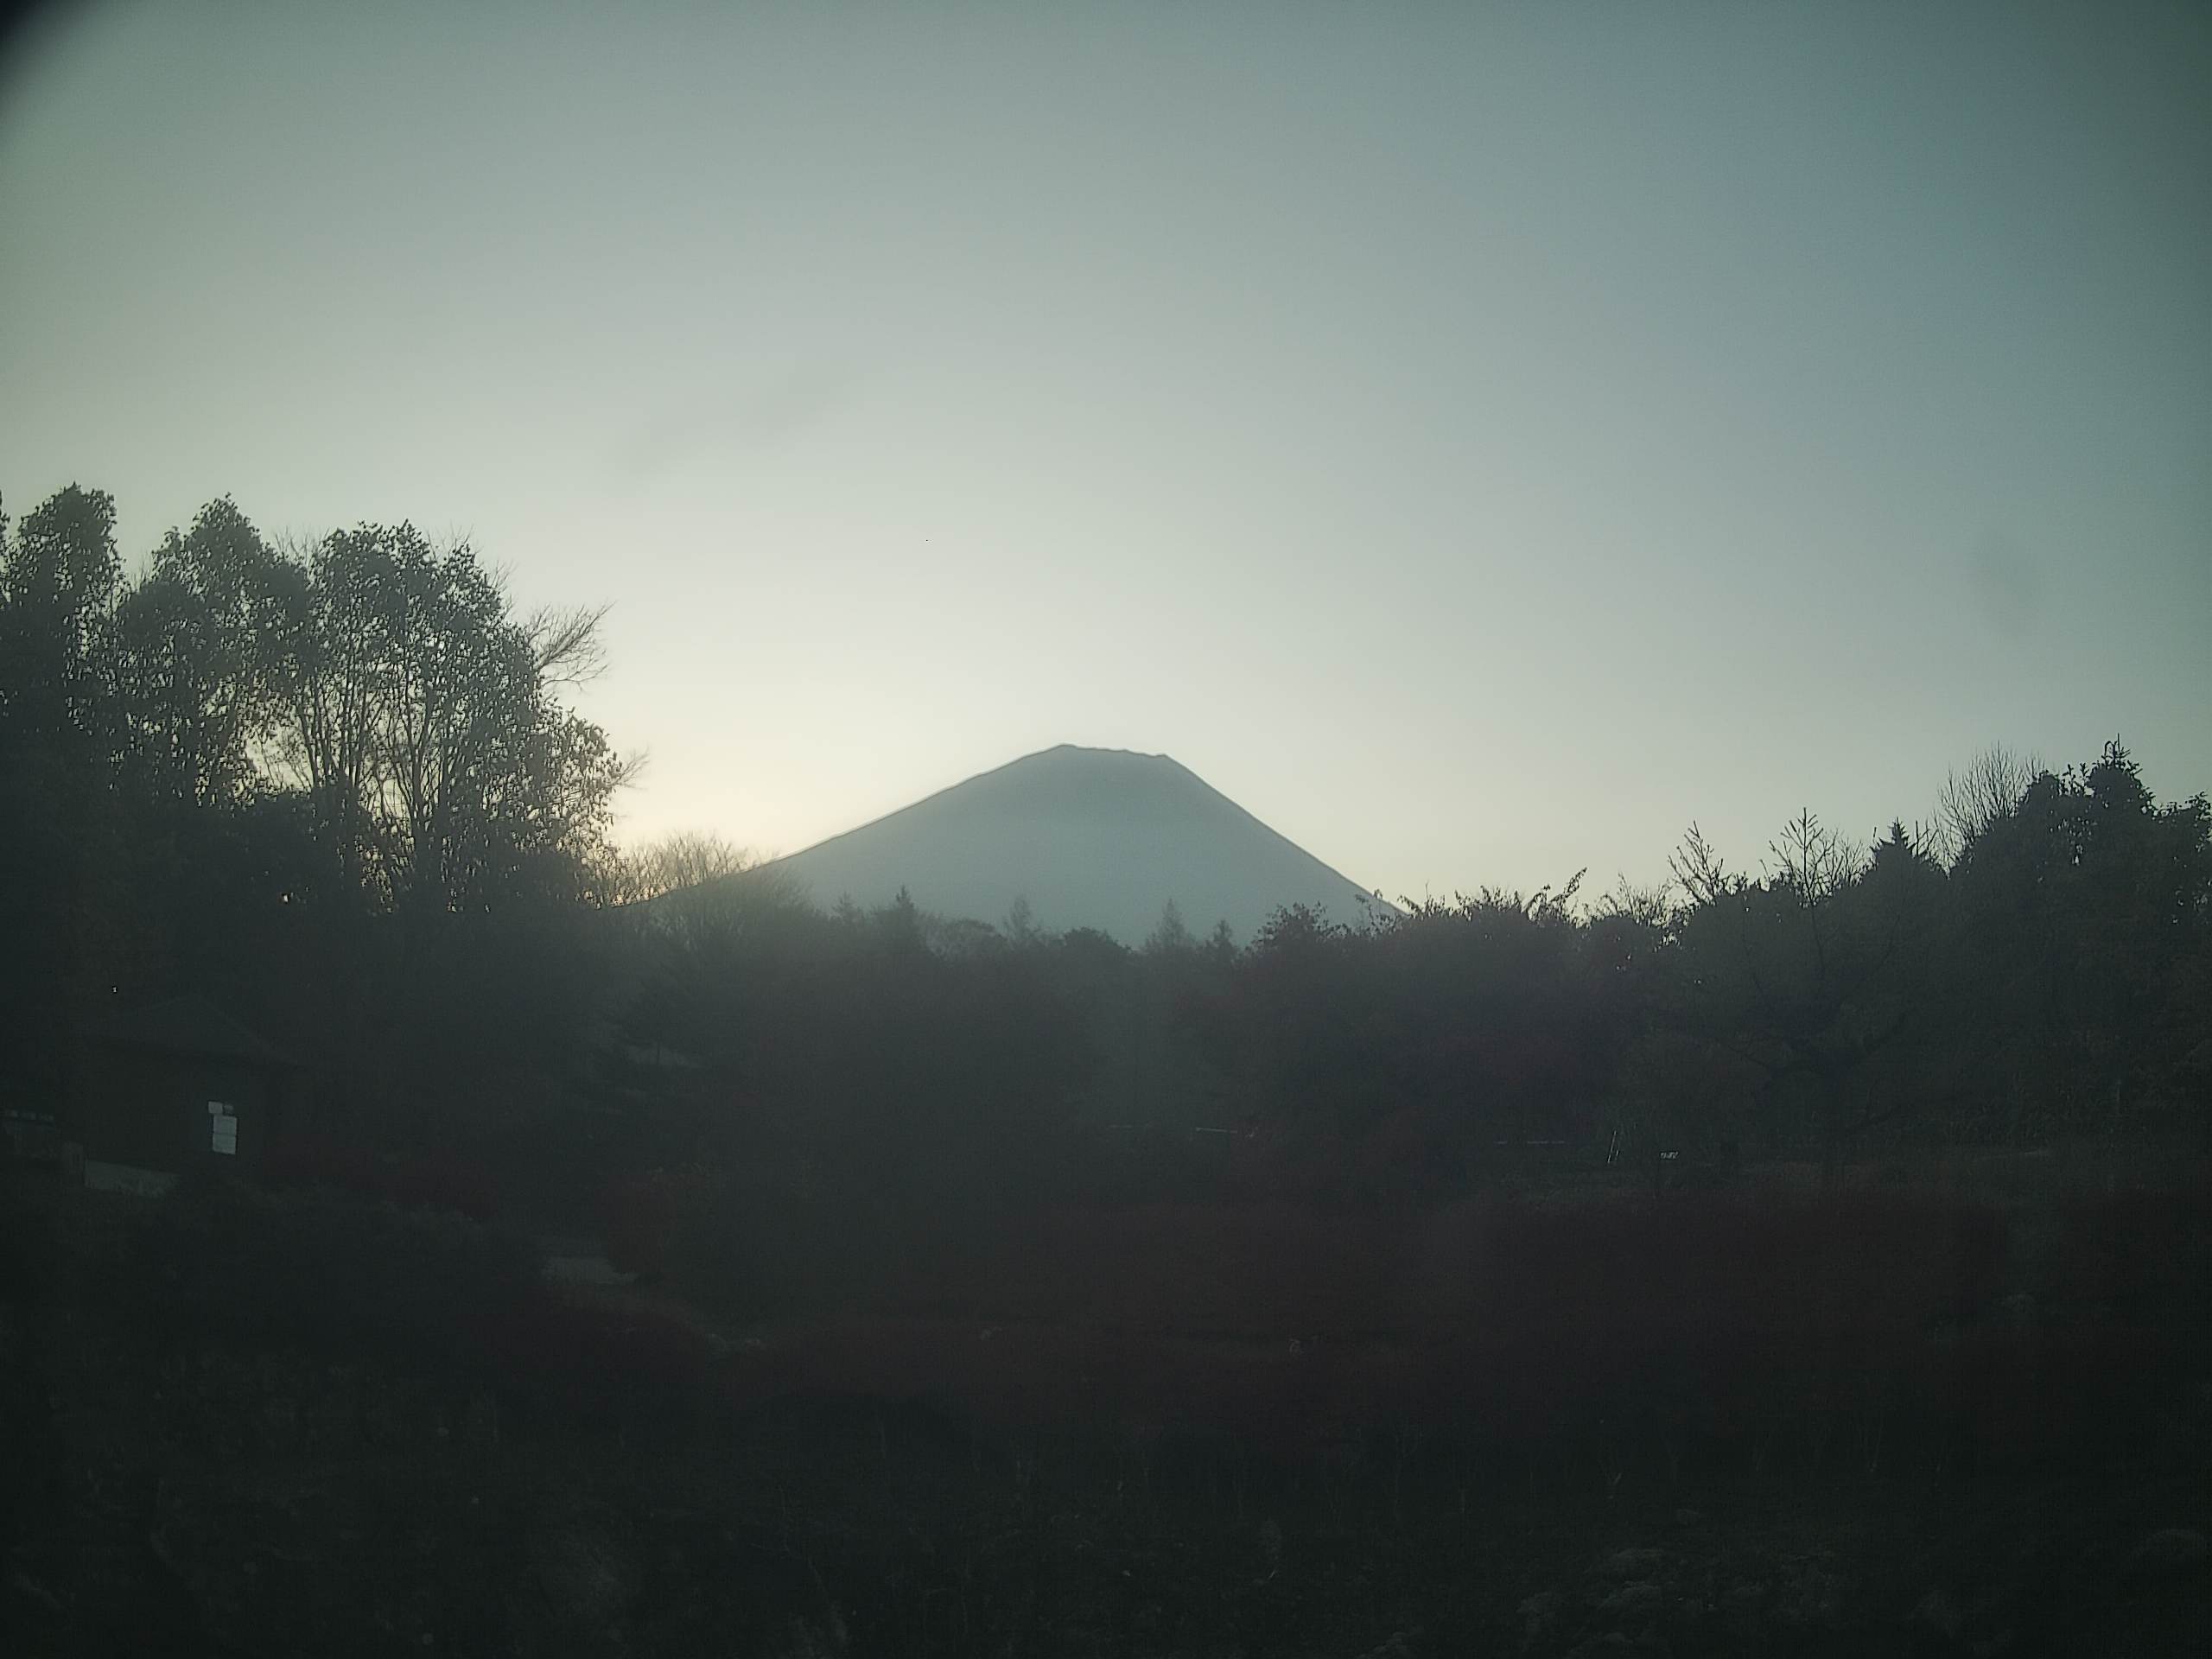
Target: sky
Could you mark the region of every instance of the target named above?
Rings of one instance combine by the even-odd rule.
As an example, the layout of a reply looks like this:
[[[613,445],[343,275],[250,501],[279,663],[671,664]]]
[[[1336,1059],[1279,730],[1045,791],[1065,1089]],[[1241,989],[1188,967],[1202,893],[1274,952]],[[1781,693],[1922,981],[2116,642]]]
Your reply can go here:
[[[227,4],[79,4],[34,22],[0,63],[0,493],[16,513],[72,480],[113,492],[127,556],[226,493],[271,533],[400,520],[471,540],[527,603],[607,602],[610,667],[583,707],[645,766],[623,833],[704,828],[767,852],[791,852],[1007,760],[1065,741],[1169,754],[1322,860],[1391,895],[1656,877],[1692,820],[1741,866],[1801,807],[1857,836],[1929,813],[1945,772],[1997,741],[2063,765],[2123,736],[2162,798],[2212,786],[2212,12],[2192,5],[891,5]]]

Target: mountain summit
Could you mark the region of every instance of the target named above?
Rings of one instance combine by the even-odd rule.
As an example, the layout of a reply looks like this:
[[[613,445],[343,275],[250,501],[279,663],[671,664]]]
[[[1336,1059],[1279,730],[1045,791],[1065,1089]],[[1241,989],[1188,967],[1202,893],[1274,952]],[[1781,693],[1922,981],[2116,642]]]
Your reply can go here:
[[[1224,918],[1246,943],[1278,906],[1307,904],[1344,923],[1360,919],[1362,888],[1263,823],[1169,757],[1064,745],[984,772],[868,824],[779,861],[771,868],[801,885],[825,906],[848,895],[864,907],[889,902],[903,886],[923,910],[998,923],[1020,897],[1027,899],[1039,927],[1054,931],[1095,927],[1130,945],[1144,940],[1172,899],[1193,933],[1202,935]]]

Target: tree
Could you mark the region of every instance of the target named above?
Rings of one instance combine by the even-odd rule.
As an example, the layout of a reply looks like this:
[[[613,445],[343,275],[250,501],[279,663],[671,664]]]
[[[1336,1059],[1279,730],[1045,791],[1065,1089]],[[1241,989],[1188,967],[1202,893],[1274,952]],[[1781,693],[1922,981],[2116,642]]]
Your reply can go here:
[[[1944,863],[1954,861],[1994,823],[2012,811],[2031,783],[2047,770],[2037,758],[2011,750],[2001,743],[1990,746],[1963,768],[1949,772],[1938,795],[1936,837],[1931,849]]]
[[[1923,962],[1908,933],[1910,904],[1873,902],[1891,888],[1867,886],[1868,863],[1851,843],[1804,810],[1770,844],[1764,878],[1756,882],[1726,873],[1718,855],[1694,828],[1671,863],[1690,900],[1678,919],[1675,964],[1662,1005],[1669,1027],[1749,1065],[1760,1079],[1752,1095],[1770,1135],[1779,1141],[1792,1103],[1807,1108],[1827,1182],[1833,1184],[1846,1146],[1915,1104],[1914,1096],[1872,1090],[1881,1058],[1925,1011],[1911,971]],[[1919,859],[1898,825],[1881,865],[1885,878]]]
[[[1712,905],[1742,889],[1744,879],[1727,871],[1724,860],[1694,821],[1688,827],[1681,847],[1669,855],[1669,866],[1674,880],[1682,888],[1689,908]]]
[[[618,895],[623,902],[635,902],[668,893],[698,888],[755,870],[763,862],[757,855],[711,831],[676,831],[623,854]]]
[[[1147,955],[1157,957],[1186,952],[1193,948],[1193,941],[1175,901],[1171,898],[1164,905],[1160,921],[1144,943],[1143,950]]]
[[[1962,1033],[1971,1036],[1993,1074],[2008,1074],[2007,1121],[2016,1133],[2026,1131],[2033,1113],[2051,1122],[2111,1122],[2152,1091],[2207,1029],[2201,999],[2188,988],[2201,983],[2212,925],[2212,817],[2201,798],[2161,808],[2152,798],[2128,751],[2115,739],[2093,766],[2039,774],[2009,809],[1987,823],[1962,852],[1954,873],[1964,937]]]
[[[1575,904],[1582,877],[1580,872],[1555,892],[1548,887],[1530,894],[1486,888],[1473,895],[1416,904],[1377,942],[1387,990],[1387,1038],[1382,1044],[1395,1098],[1423,1116],[1419,1137],[1432,1160],[1465,1170],[1496,1156],[1497,1147],[1563,1138],[1586,1130],[1594,1100],[1612,1069],[1619,1036],[1605,1024],[1620,988],[1606,974]]]
[[[1274,911],[1238,962],[1234,983],[1205,1018],[1204,1029],[1209,1052],[1232,1084],[1227,1103],[1240,1117],[1255,1116],[1287,1126],[1301,1145],[1313,1149],[1355,1141],[1385,1115],[1396,1096],[1384,1064],[1394,1050],[1377,1017],[1378,981],[1371,972],[1373,938],[1328,920],[1311,906],[1294,905]]]
[[[0,1069],[21,1071],[24,1086],[49,1099],[62,1087],[66,1046],[61,1038],[101,981],[107,925],[120,918],[120,906],[97,901],[111,888],[116,860],[108,703],[99,654],[120,580],[111,497],[71,484],[9,528],[0,517],[0,935],[6,960],[0,975]]]
[[[1024,950],[1041,943],[1044,937],[1036,922],[1033,907],[1026,894],[1017,894],[1006,917],[1001,931],[1010,944],[1017,950]]]
[[[870,912],[869,918],[880,950],[893,960],[914,961],[928,955],[923,914],[903,884],[890,902]]]
[[[16,525],[12,537],[0,536],[0,718],[27,738],[69,749],[72,760],[89,757],[102,739],[102,685],[97,663],[98,645],[120,588],[121,567],[113,538],[115,508],[111,495],[72,484],[35,509]]]
[[[613,797],[634,775],[635,763],[614,753],[601,729],[563,706],[557,693],[591,677],[601,665],[598,610],[515,616],[504,589],[465,543],[435,550],[409,524],[333,532],[308,555],[306,594],[284,641],[275,751],[283,774],[306,790],[325,835],[364,887],[391,904],[422,913],[483,908],[520,896],[579,895],[607,863]]]
[[[122,750],[149,791],[193,806],[236,803],[250,792],[257,779],[254,748],[276,721],[283,690],[277,647],[306,596],[302,574],[274,553],[227,497],[204,507],[188,532],[171,530],[155,553],[149,574],[124,594],[113,615],[108,662]]]
[[[685,946],[691,959],[707,972],[706,963],[725,962],[739,942],[786,938],[801,915],[811,913],[803,887],[778,868],[712,832],[677,832],[630,853],[616,854],[602,886],[607,902],[623,906],[645,933]]]

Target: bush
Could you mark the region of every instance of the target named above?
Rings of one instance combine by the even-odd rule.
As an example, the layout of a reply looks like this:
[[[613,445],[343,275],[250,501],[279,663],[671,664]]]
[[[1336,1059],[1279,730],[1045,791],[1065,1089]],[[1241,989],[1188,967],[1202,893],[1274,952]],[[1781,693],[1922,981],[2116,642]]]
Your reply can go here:
[[[2063,1298],[2121,1313],[2152,1312],[2193,1306],[2202,1310],[2205,1287],[2212,1282],[2212,1188],[2201,1185],[2191,1188],[2124,1191],[2091,1198],[2076,1198],[2063,1207],[2057,1281],[2052,1287]]]
[[[1961,1372],[1943,1335],[1993,1306],[2006,1241],[2002,1216],[1980,1206],[1870,1196],[1822,1201],[1461,1207],[1422,1217],[1281,1204],[1045,1209],[969,1236],[909,1237],[900,1259],[766,1363],[741,1365],[731,1385],[761,1397],[781,1389],[939,1396],[998,1421],[1140,1420],[1247,1432],[1284,1446],[1321,1443],[1348,1424],[1398,1422],[1490,1434],[1506,1445],[1645,1427],[1719,1442],[1910,1409],[1948,1423],[1980,1373]],[[2073,1375],[2053,1360],[2047,1375],[2069,1389]]]
[[[916,1203],[897,1204],[850,1179],[833,1185],[791,1175],[749,1173],[687,1188],[676,1218],[671,1282],[686,1299],[723,1317],[741,1320],[802,1317],[849,1310],[880,1300],[915,1254],[934,1254],[929,1236],[950,1224],[947,1211]]]
[[[657,1170],[614,1183],[603,1195],[598,1206],[606,1252],[611,1266],[652,1282],[664,1279],[677,1272],[684,1240],[696,1214],[716,1204],[723,1195],[724,1179],[707,1170]]]
[[[669,1402],[691,1396],[702,1398],[715,1362],[710,1343],[698,1330],[663,1311],[643,1307],[603,1306],[542,1293],[504,1310],[477,1333],[476,1351],[495,1367],[499,1376],[572,1410],[603,1410],[628,1398]]]
[[[263,1194],[227,1181],[182,1186],[124,1234],[119,1265],[121,1288],[161,1329],[264,1341],[282,1341],[411,1360],[472,1357],[479,1332],[536,1294],[543,1264],[527,1239],[449,1214],[406,1211],[324,1192]]]
[[[498,1211],[496,1186],[487,1169],[452,1152],[433,1151],[401,1157],[383,1156],[365,1147],[323,1137],[288,1137],[270,1156],[264,1168],[266,1180],[277,1187],[321,1187],[408,1207],[450,1212],[479,1221],[490,1219]]]

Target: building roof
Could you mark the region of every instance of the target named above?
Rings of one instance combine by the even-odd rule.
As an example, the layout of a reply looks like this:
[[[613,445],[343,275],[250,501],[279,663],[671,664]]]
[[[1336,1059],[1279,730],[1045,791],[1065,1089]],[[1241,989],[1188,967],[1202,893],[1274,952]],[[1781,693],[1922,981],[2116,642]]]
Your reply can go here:
[[[205,1058],[243,1060],[263,1065],[284,1065],[297,1064],[291,1056],[264,1040],[203,997],[187,995],[162,1001],[93,1024],[86,1034],[94,1040],[108,1045]]]

